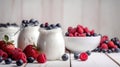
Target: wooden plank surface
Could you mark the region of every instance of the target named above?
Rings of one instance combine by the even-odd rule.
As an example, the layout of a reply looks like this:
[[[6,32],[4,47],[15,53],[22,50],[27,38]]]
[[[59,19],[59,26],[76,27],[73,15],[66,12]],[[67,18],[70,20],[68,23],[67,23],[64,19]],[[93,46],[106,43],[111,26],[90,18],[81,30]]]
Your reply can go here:
[[[88,58],[88,60],[86,61],[74,60],[73,54],[71,54],[71,67],[119,67],[116,63],[112,61],[109,57],[102,53],[92,53]]]

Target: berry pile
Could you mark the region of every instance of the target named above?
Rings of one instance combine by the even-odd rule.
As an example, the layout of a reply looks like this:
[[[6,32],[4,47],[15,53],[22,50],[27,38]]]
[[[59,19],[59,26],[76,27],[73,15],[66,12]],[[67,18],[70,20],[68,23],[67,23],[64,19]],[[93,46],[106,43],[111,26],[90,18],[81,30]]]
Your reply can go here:
[[[120,52],[120,40],[116,37],[115,37],[111,39],[109,39],[109,37],[105,35],[101,37],[100,45],[95,49],[92,51],[96,52],[100,52],[107,53],[105,52],[109,53],[116,52]]]
[[[35,61],[36,59],[38,62],[39,63],[45,63],[46,61],[46,57],[44,53],[39,53],[35,46],[33,45],[28,45],[23,51],[19,48],[16,48],[13,43],[14,42],[8,39],[10,38],[6,35],[5,35],[3,40],[0,41],[0,47],[1,45],[0,50],[0,61],[1,63],[4,59],[5,64],[11,64],[13,59],[15,62],[16,60],[16,65],[19,66],[24,65],[22,64],[29,62],[27,63],[31,63]]]
[[[91,52],[89,51],[85,51],[87,52],[75,53],[74,54],[74,59],[78,60],[76,59],[78,59],[82,61],[86,61],[87,60],[89,55],[91,55]]]
[[[12,26],[17,27],[19,26],[15,23],[0,23],[0,27],[5,27],[6,28]]]
[[[47,30],[51,30],[56,28],[60,28],[61,26],[59,23],[55,24],[48,24],[47,22],[44,24],[40,24],[41,29],[42,28],[45,28]]]
[[[65,32],[65,36],[74,37],[84,37],[89,36],[87,37],[94,36],[98,36],[98,34],[93,31],[95,30],[89,30],[88,27],[84,27],[81,25],[77,25],[77,27],[74,27],[74,28],[70,26],[69,28],[68,26],[68,29],[66,33]]]
[[[38,26],[39,24],[40,23],[36,20],[32,19],[28,20],[22,20],[22,25],[23,27],[34,26]]]

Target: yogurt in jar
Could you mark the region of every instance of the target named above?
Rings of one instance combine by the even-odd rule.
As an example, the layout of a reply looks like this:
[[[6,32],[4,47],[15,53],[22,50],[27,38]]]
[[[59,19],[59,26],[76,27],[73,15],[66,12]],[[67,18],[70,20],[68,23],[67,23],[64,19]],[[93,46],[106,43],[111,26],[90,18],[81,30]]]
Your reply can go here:
[[[2,23],[0,24],[0,40],[2,40],[4,38],[4,35],[8,35],[9,36],[10,40],[13,40],[14,41],[13,44],[15,45],[15,47],[17,47],[18,34],[19,35],[19,33],[16,33],[19,30],[19,26],[16,23]],[[16,33],[16,34],[15,33]]]
[[[22,24],[23,28],[20,32],[18,39],[18,47],[22,49],[23,51],[25,47],[30,44],[32,45],[35,44],[36,46],[38,38],[39,37],[39,33],[38,28],[39,30],[39,25],[38,21],[34,21],[30,22],[31,21],[27,22],[29,21],[24,21]],[[37,23],[37,24],[36,25],[36,23]]]
[[[38,41],[38,48],[43,52],[46,54],[47,60],[56,60],[61,58],[61,57],[65,52],[65,42],[63,37],[62,30],[61,28],[57,28],[49,30],[43,29],[45,28],[40,28],[39,32],[40,30],[40,35]]]

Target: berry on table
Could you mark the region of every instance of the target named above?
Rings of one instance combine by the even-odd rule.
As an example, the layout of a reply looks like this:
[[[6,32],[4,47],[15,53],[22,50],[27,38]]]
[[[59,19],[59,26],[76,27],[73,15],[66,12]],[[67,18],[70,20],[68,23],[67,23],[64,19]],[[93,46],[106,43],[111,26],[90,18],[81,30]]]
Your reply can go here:
[[[62,57],[63,62],[64,61],[67,61],[68,59],[68,55],[66,54],[65,53]]]
[[[28,63],[33,63],[35,59],[32,57],[28,57],[27,59]]]
[[[86,54],[91,55],[91,52],[89,50],[85,52],[88,53]]]
[[[1,55],[0,58],[0,64],[3,60],[2,56]]]
[[[74,59],[79,59],[79,53],[74,53]]]
[[[38,63],[45,63],[47,61],[46,56],[44,53],[42,53],[38,55],[37,59]]]
[[[82,61],[86,61],[88,58],[88,54],[86,52],[82,52],[79,57],[80,60]]]
[[[22,66],[23,64],[23,60],[19,59],[21,60],[17,60],[16,63],[17,66]]]
[[[11,64],[12,63],[12,59],[11,58],[7,58],[5,61],[5,64]]]

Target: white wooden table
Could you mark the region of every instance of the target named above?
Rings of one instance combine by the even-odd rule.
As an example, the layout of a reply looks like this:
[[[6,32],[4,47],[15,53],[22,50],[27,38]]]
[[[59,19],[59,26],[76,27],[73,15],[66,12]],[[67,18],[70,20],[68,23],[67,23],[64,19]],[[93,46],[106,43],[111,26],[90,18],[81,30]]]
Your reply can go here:
[[[42,64],[36,63],[38,62],[31,63],[27,63],[21,66],[22,67],[120,67],[119,65],[120,63],[120,53],[115,53],[107,54],[107,55],[103,53],[93,53],[89,56],[87,61],[85,61],[75,60],[72,53],[68,54],[69,56],[69,60],[65,61],[60,60],[52,61],[47,61],[46,63]],[[4,62],[0,63],[0,67],[17,67],[14,61],[13,60],[13,64],[9,64],[9,65],[4,64]]]

